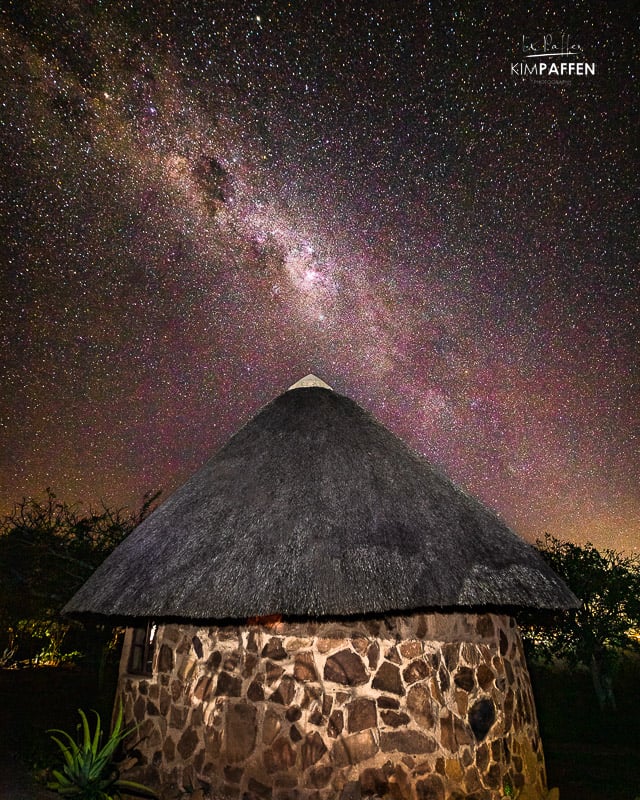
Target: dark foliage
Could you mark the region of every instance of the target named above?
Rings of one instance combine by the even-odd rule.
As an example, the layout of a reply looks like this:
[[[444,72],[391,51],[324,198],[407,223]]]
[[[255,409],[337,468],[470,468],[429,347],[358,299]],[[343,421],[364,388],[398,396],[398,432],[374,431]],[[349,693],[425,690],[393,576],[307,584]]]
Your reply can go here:
[[[0,625],[4,633],[4,647],[17,658],[20,654],[18,647],[22,645],[23,655],[34,656],[34,643],[48,644],[48,661],[60,661],[62,642],[70,626],[60,616],[61,608],[107,556],[149,513],[160,493],[146,495],[139,511],[135,513],[103,508],[98,511],[83,511],[60,500],[47,488],[44,500],[25,498],[0,523]],[[111,633],[105,633],[107,640]]]
[[[615,707],[612,679],[621,650],[640,649],[640,556],[628,556],[609,549],[600,551],[591,544],[580,545],[562,541],[546,533],[544,540],[538,540],[537,545],[543,557],[582,601],[580,609],[568,611],[544,623],[534,617],[520,616],[520,622],[527,647],[532,654],[548,662],[554,659],[565,659],[572,667],[582,664],[589,668],[600,705]]]

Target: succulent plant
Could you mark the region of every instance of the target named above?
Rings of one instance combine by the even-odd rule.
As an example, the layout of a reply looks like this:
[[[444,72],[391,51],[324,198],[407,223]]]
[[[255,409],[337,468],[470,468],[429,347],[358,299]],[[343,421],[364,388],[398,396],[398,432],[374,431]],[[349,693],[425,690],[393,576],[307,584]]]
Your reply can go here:
[[[62,768],[52,770],[53,779],[46,785],[51,789],[66,797],[82,800],[117,800],[125,794],[141,797],[156,798],[157,794],[151,789],[135,782],[121,779],[114,757],[119,744],[130,734],[133,728],[122,729],[122,706],[120,706],[113,728],[103,745],[104,732],[101,723],[100,715],[94,711],[96,718],[95,731],[91,731],[86,714],[80,709],[81,724],[77,725],[78,742],[67,732],[57,729],[50,729],[51,737],[60,749],[64,760]]]

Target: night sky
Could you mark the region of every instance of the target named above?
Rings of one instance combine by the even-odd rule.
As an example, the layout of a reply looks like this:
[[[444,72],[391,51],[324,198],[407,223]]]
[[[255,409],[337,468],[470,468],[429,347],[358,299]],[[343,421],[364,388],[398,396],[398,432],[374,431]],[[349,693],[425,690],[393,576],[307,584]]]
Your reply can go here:
[[[431,2],[120,2],[4,2],[0,20],[0,253],[0,511],[50,486],[65,501],[138,507],[145,490],[173,491],[264,404],[310,371],[356,400],[529,539],[544,533],[617,548],[640,549],[639,450],[638,134],[638,27],[634,4],[576,3],[569,13],[548,2],[535,12],[473,4],[456,11]],[[559,43],[564,33],[576,47],[565,59],[596,63],[596,74],[554,80],[510,75],[510,64],[526,62],[523,44]]]

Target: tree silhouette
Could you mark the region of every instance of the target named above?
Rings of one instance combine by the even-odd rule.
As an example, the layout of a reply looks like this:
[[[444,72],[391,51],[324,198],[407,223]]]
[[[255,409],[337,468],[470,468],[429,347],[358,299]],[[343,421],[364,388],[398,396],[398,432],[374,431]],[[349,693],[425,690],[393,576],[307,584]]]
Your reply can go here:
[[[48,638],[52,661],[56,661],[69,624],[60,617],[60,610],[103,560],[150,512],[160,492],[145,495],[140,511],[134,513],[102,507],[99,511],[82,512],[79,508],[58,500],[51,490],[47,489],[44,501],[26,497],[0,523],[0,626],[4,629],[8,651],[13,650],[21,636],[26,639],[31,660],[33,639]]]
[[[549,625],[543,625],[532,616],[522,620],[523,636],[535,654],[549,661],[555,658],[565,658],[570,665],[584,664],[590,669],[594,687],[601,709],[616,707],[612,684],[615,667],[621,651],[625,649],[640,649],[640,644],[634,630],[640,628],[640,556],[627,556],[611,549],[600,551],[590,543],[582,545],[562,541],[546,533],[544,540],[538,540],[537,545],[543,557],[564,580],[582,602],[581,608],[556,617]]]

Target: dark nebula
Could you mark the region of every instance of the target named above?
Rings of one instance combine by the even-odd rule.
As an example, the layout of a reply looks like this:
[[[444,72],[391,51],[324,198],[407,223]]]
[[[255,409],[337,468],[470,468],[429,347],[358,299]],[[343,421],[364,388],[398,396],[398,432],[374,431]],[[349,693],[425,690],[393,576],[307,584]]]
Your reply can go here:
[[[146,489],[174,489],[261,406],[310,371],[357,401],[530,539],[548,530],[558,536],[631,550],[640,544],[638,481],[638,130],[637,19],[631,4],[579,3],[569,12],[497,4],[457,11],[435,2],[141,2],[27,2],[6,2],[0,17],[0,251],[0,505],[5,512],[24,495],[40,495],[48,485],[66,500],[136,506]],[[559,42],[563,33],[578,47],[568,59],[596,63],[596,74],[559,79],[512,75],[510,65],[526,61],[522,40]]]

